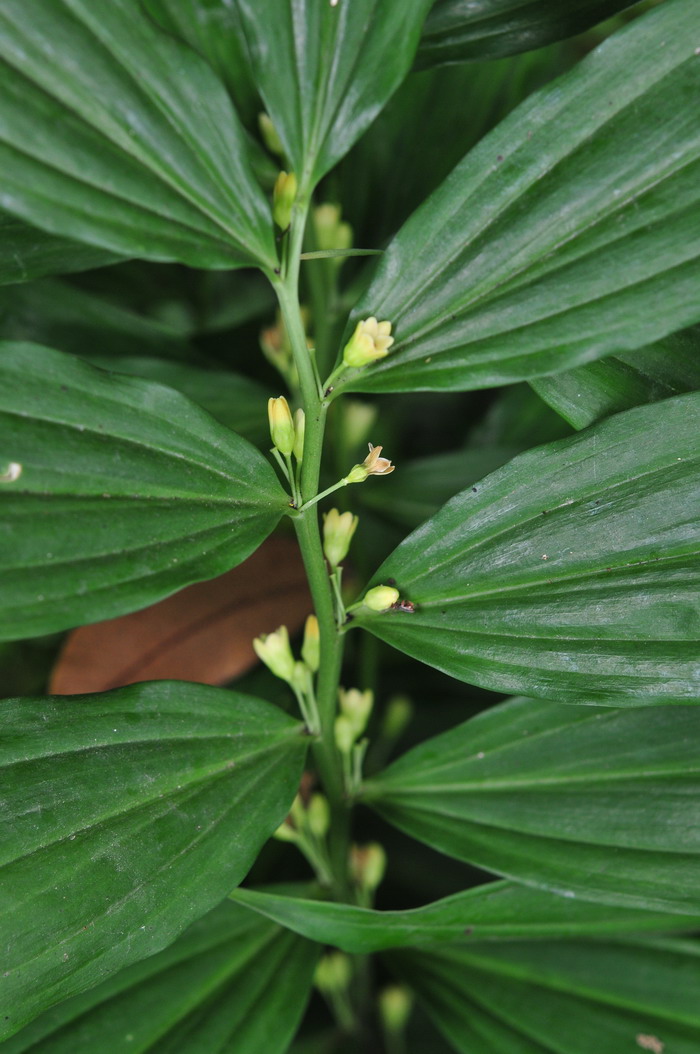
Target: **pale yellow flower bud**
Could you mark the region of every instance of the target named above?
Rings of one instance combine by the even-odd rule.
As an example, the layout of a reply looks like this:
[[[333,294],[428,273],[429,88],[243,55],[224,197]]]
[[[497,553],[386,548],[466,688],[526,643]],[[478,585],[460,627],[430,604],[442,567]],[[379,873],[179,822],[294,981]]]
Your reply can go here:
[[[347,555],[352,538],[359,522],[358,517],[349,512],[340,513],[338,509],[333,508],[326,513],[323,518],[323,540],[324,554],[332,569],[337,567]]]
[[[310,670],[314,673],[318,671],[320,660],[320,636],[318,618],[312,614],[306,618],[304,637],[301,652],[302,658]]]
[[[396,588],[385,585],[379,585],[369,590],[365,595],[363,599],[363,603],[372,610],[379,612],[386,611],[398,602],[400,594]]]
[[[327,799],[323,794],[314,793],[310,798],[307,809],[307,824],[310,831],[315,837],[321,839],[325,837],[328,832],[330,825],[330,807]]]
[[[289,642],[288,632],[286,626],[281,626],[275,632],[255,638],[253,642],[253,648],[258,656],[272,672],[276,676],[289,683],[293,683],[295,674],[295,663]]]
[[[295,444],[295,428],[290,409],[285,396],[270,398],[268,402],[268,412],[270,433],[273,444],[281,453],[287,456],[291,455]]]
[[[361,692],[355,688],[347,690],[340,688],[338,694],[341,713],[352,723],[355,739],[359,738],[366,726],[373,707],[374,698],[372,690]]]
[[[395,739],[402,733],[413,717],[413,704],[406,696],[395,696],[389,700],[384,717],[382,730],[384,736],[390,739]]]
[[[276,129],[272,121],[267,113],[261,112],[258,116],[258,124],[261,136],[265,145],[270,152],[281,157],[284,153],[284,148]]]
[[[379,1012],[387,1032],[394,1034],[403,1032],[410,1016],[413,1004],[413,998],[411,993],[405,986],[393,985],[383,989],[378,998]]]
[[[388,321],[378,322],[377,318],[372,316],[365,320],[360,320],[357,324],[353,335],[346,345],[343,352],[343,361],[346,366],[357,368],[365,366],[386,356],[390,347],[394,343],[394,339],[391,335],[392,324]]]
[[[352,243],[353,233],[350,224],[341,221],[341,207],[336,204],[325,203],[316,207],[313,211],[313,220],[316,237],[317,249],[326,251],[350,249]],[[339,266],[343,262],[342,258],[338,258],[333,262]]]
[[[343,414],[342,423],[344,443],[348,449],[353,449],[366,442],[378,415],[378,408],[375,404],[352,399],[343,399]]]
[[[352,721],[346,716],[342,714],[335,718],[334,727],[334,736],[336,745],[341,754],[348,755],[351,751],[356,739],[354,726]]]
[[[302,408],[298,408],[295,412],[294,417],[294,421],[295,437],[293,451],[295,457],[298,462],[302,461],[303,456],[305,432],[305,413]]]
[[[314,977],[314,983],[319,990],[324,993],[342,992],[346,990],[352,978],[352,966],[350,958],[345,954],[339,951],[335,951],[321,957],[317,965]]]
[[[349,864],[350,872],[354,881],[363,891],[372,892],[379,886],[385,875],[387,860],[385,851],[379,843],[371,843],[365,846],[351,846]]]
[[[281,171],[278,176],[274,186],[273,195],[273,220],[281,230],[286,231],[290,224],[292,209],[296,198],[298,186],[295,174]]]
[[[273,833],[272,837],[283,842],[296,842],[298,838],[298,835],[295,829],[285,821]]]

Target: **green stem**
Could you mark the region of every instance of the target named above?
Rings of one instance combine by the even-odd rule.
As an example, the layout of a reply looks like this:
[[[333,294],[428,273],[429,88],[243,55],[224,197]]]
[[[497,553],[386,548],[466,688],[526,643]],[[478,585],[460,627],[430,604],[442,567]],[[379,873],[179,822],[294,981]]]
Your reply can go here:
[[[321,730],[313,748],[316,765],[332,810],[329,836],[329,854],[338,896],[348,896],[347,859],[349,844],[349,812],[344,793],[341,760],[334,741],[334,726],[343,649],[343,641],[336,624],[333,595],[324,557],[316,508],[306,508],[292,515],[320,629],[320,661],[316,693]],[[298,200],[293,212],[284,272],[273,283],[297,368],[306,423],[301,478],[301,499],[307,503],[318,491],[325,424],[328,404],[319,390],[299,309],[299,262],[309,199]]]

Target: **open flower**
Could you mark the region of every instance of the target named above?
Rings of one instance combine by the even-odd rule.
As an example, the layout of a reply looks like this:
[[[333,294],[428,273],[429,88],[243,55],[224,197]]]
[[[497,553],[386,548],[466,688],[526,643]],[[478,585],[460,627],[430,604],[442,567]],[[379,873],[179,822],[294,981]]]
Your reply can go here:
[[[386,356],[390,347],[394,343],[394,339],[391,335],[392,324],[388,321],[378,322],[377,317],[371,316],[367,319],[359,321],[351,338],[346,345],[343,352],[343,361],[346,366],[359,368]]]
[[[394,471],[395,466],[391,463],[390,459],[381,456],[382,446],[374,446],[369,442],[369,453],[362,464],[358,464],[353,467],[347,477],[345,477],[347,483],[357,483],[364,482],[369,475],[387,475]]]

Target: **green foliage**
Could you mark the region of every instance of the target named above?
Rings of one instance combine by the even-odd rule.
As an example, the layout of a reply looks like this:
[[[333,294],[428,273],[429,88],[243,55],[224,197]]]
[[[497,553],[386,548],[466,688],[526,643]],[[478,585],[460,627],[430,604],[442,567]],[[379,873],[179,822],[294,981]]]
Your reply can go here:
[[[0,664],[6,695],[0,720],[0,1049],[8,1054],[176,1054],[443,1054],[695,1053],[700,1046],[698,928],[700,680],[700,253],[700,14],[696,0],[526,0],[33,0],[5,0],[0,11]],[[188,679],[123,685],[94,695],[42,695],[65,630],[138,610],[244,563],[278,526],[295,531],[311,596],[302,640],[293,636],[306,604],[274,567],[240,573],[224,610],[202,607],[138,645],[156,663],[160,644],[183,660],[217,621],[242,628],[226,642],[239,670],[266,663],[227,688],[199,683],[206,655]],[[118,620],[99,628],[102,648],[128,652]],[[107,656],[86,651],[80,661],[106,670]]]

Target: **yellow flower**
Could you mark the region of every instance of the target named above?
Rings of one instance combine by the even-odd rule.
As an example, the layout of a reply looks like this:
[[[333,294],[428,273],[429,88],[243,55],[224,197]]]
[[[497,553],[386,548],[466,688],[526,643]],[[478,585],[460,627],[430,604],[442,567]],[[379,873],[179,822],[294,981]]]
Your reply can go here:
[[[387,475],[394,471],[394,466],[389,459],[380,456],[383,448],[381,445],[376,447],[369,443],[369,453],[362,464],[355,465],[351,470],[346,479],[348,483],[357,483],[364,482],[369,475]]]
[[[378,322],[377,317],[371,316],[367,319],[359,321],[351,338],[345,346],[343,354],[343,361],[346,366],[359,368],[386,356],[390,347],[394,343],[394,339],[391,335],[392,324],[388,321]]]

